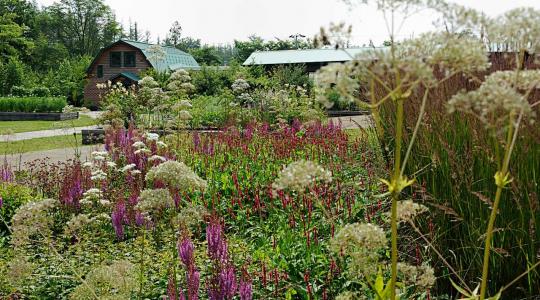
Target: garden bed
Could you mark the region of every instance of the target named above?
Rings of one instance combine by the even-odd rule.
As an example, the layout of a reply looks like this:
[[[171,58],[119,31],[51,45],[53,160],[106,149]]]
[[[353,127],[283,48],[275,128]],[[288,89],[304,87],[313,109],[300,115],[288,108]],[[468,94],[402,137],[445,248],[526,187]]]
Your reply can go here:
[[[363,110],[353,111],[348,111],[341,110],[337,111],[327,111],[328,118],[329,117],[342,117],[353,116],[368,115],[371,113],[368,111]]]
[[[67,113],[59,112],[41,112],[37,113],[31,112],[0,112],[0,121],[60,121],[78,119],[80,113],[76,112],[71,112]]]

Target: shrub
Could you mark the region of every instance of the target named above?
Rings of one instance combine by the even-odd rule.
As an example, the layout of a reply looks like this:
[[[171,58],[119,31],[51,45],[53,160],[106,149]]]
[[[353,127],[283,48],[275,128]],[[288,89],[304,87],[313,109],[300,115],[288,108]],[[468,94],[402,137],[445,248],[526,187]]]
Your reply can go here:
[[[29,88],[22,86],[13,86],[11,90],[11,94],[12,96],[21,97],[38,96],[36,97],[47,97],[51,96],[51,92],[49,88],[43,86],[39,87]]]
[[[194,128],[207,127],[221,127],[226,124],[229,118],[229,115],[227,107],[229,106],[230,100],[222,98],[207,96],[201,96],[193,100],[193,106],[191,110],[192,118],[191,123]]]
[[[33,200],[31,189],[25,186],[20,185],[11,183],[4,183],[0,185],[0,196],[2,199],[2,205],[0,208],[0,220],[4,220],[7,222],[9,222],[17,209],[21,206]],[[6,224],[0,221],[0,236],[5,234],[7,231]]]
[[[46,97],[51,96],[51,92],[50,92],[49,88],[45,87],[36,87],[31,90],[31,94],[34,96],[41,97]]]
[[[62,110],[67,104],[66,99],[59,97],[0,97],[0,111],[7,112],[62,112]]]
[[[11,95],[18,97],[23,97],[30,96],[30,94],[31,94],[29,89],[23,86],[13,86],[11,90]]]

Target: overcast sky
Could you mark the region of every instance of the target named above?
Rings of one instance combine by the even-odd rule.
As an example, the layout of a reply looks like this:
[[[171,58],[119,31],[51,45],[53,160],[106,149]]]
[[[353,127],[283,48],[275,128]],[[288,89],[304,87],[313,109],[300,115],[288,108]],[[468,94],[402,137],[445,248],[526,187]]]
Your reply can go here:
[[[104,0],[114,10],[118,18],[127,28],[130,20],[138,23],[139,31],[143,32],[147,30],[151,32],[153,42],[159,37],[163,39],[174,21],[178,20],[183,28],[183,36],[190,36],[200,38],[204,44],[232,43],[234,39],[245,39],[249,36],[255,34],[266,39],[285,39],[292,34],[300,33],[310,37],[316,34],[321,26],[326,26],[331,22],[344,22],[353,25],[353,43],[357,45],[367,44],[371,39],[377,46],[384,41],[387,34],[381,14],[372,7],[364,6],[351,10],[339,0],[152,0],[148,1],[136,0]],[[540,10],[540,0],[454,0],[452,1],[481,10],[490,15],[497,15],[509,9],[522,6],[534,7]],[[429,30],[434,16],[424,13],[409,20],[400,32],[401,37],[408,37]],[[36,0],[41,5],[51,5],[56,0]]]

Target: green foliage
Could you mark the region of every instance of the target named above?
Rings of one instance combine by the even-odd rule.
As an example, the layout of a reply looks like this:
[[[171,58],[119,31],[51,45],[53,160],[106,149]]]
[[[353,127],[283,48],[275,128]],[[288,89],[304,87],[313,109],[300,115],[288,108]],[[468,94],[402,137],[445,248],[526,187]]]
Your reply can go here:
[[[15,22],[17,15],[13,13],[9,13],[2,10],[0,17],[0,39],[2,42],[0,45],[0,62],[4,61],[6,58],[24,56],[32,48],[33,44],[28,38],[24,36],[26,28],[23,24],[19,24]]]
[[[304,65],[293,65],[291,66],[279,66],[273,69],[272,70],[270,76],[274,82],[282,86],[287,84],[290,85],[300,86],[310,91],[313,86],[313,81],[309,77]]]
[[[23,86],[13,86],[11,90],[11,95],[17,97],[26,97],[30,96],[43,97],[47,97],[51,96],[51,93],[48,87],[43,87],[27,88]]]
[[[61,112],[63,108],[67,105],[66,99],[59,97],[0,97],[0,111],[9,112]]]
[[[43,83],[51,90],[51,94],[65,97],[69,105],[82,106],[84,85],[85,85],[86,70],[93,58],[89,56],[80,56],[82,57],[67,58],[61,61],[57,69],[48,72],[43,79]]]
[[[230,114],[229,116],[230,110],[229,105],[232,100],[232,94],[229,98],[222,96],[223,97],[208,96],[201,96],[194,98],[192,102],[193,106],[190,111],[193,117],[191,123],[192,127],[197,128],[216,127],[220,128],[227,124],[229,120]]]
[[[12,58],[4,65],[0,65],[0,95],[6,95],[10,94],[13,87],[21,85],[23,83],[24,71],[24,66],[18,59]]]
[[[116,21],[115,16],[110,7],[105,4],[102,0],[82,0],[76,1],[62,0],[46,8],[44,13],[49,16],[44,22],[44,32],[51,37],[54,42],[60,42],[69,48],[71,54],[77,56],[89,55],[93,56],[103,47],[111,43],[121,35],[120,24]],[[53,36],[53,32],[58,33]]]
[[[9,223],[16,210],[21,206],[33,200],[34,200],[33,192],[29,187],[12,183],[0,183],[0,196],[3,200],[3,204],[0,208],[0,237],[7,234],[8,232],[6,225],[2,220],[3,220]]]
[[[209,66],[218,66],[222,64],[223,62],[217,51],[214,47],[208,46],[203,46],[205,47],[190,50],[189,52],[200,65]]]
[[[196,94],[203,95],[218,95],[225,90],[230,88],[230,87],[236,78],[234,76],[234,71],[230,70],[219,70],[214,68],[203,66],[200,71],[196,71],[191,73],[192,78],[192,82],[195,86],[196,90]]]

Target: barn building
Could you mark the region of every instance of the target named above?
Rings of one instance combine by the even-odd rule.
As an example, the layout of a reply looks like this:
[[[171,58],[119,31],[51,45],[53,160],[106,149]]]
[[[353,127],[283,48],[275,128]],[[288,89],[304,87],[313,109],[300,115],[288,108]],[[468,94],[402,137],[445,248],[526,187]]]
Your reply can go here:
[[[200,69],[199,65],[191,55],[173,47],[163,46],[157,46],[147,43],[122,39],[100,50],[88,68],[84,92],[84,96],[89,105],[95,107],[99,106],[99,101],[103,91],[97,88],[97,84],[109,82],[122,82],[126,87],[136,83],[140,80],[140,73],[152,67],[159,72],[163,72],[174,71],[179,69],[194,70]]]
[[[280,66],[302,65],[306,67],[306,72],[311,73],[315,72],[322,67],[331,63],[342,63],[348,61],[353,60],[358,54],[373,50],[373,47],[361,47],[363,48],[327,49],[309,49],[287,50],[265,51],[255,51],[249,56],[243,64],[244,66],[261,65],[269,69],[273,67]]]

